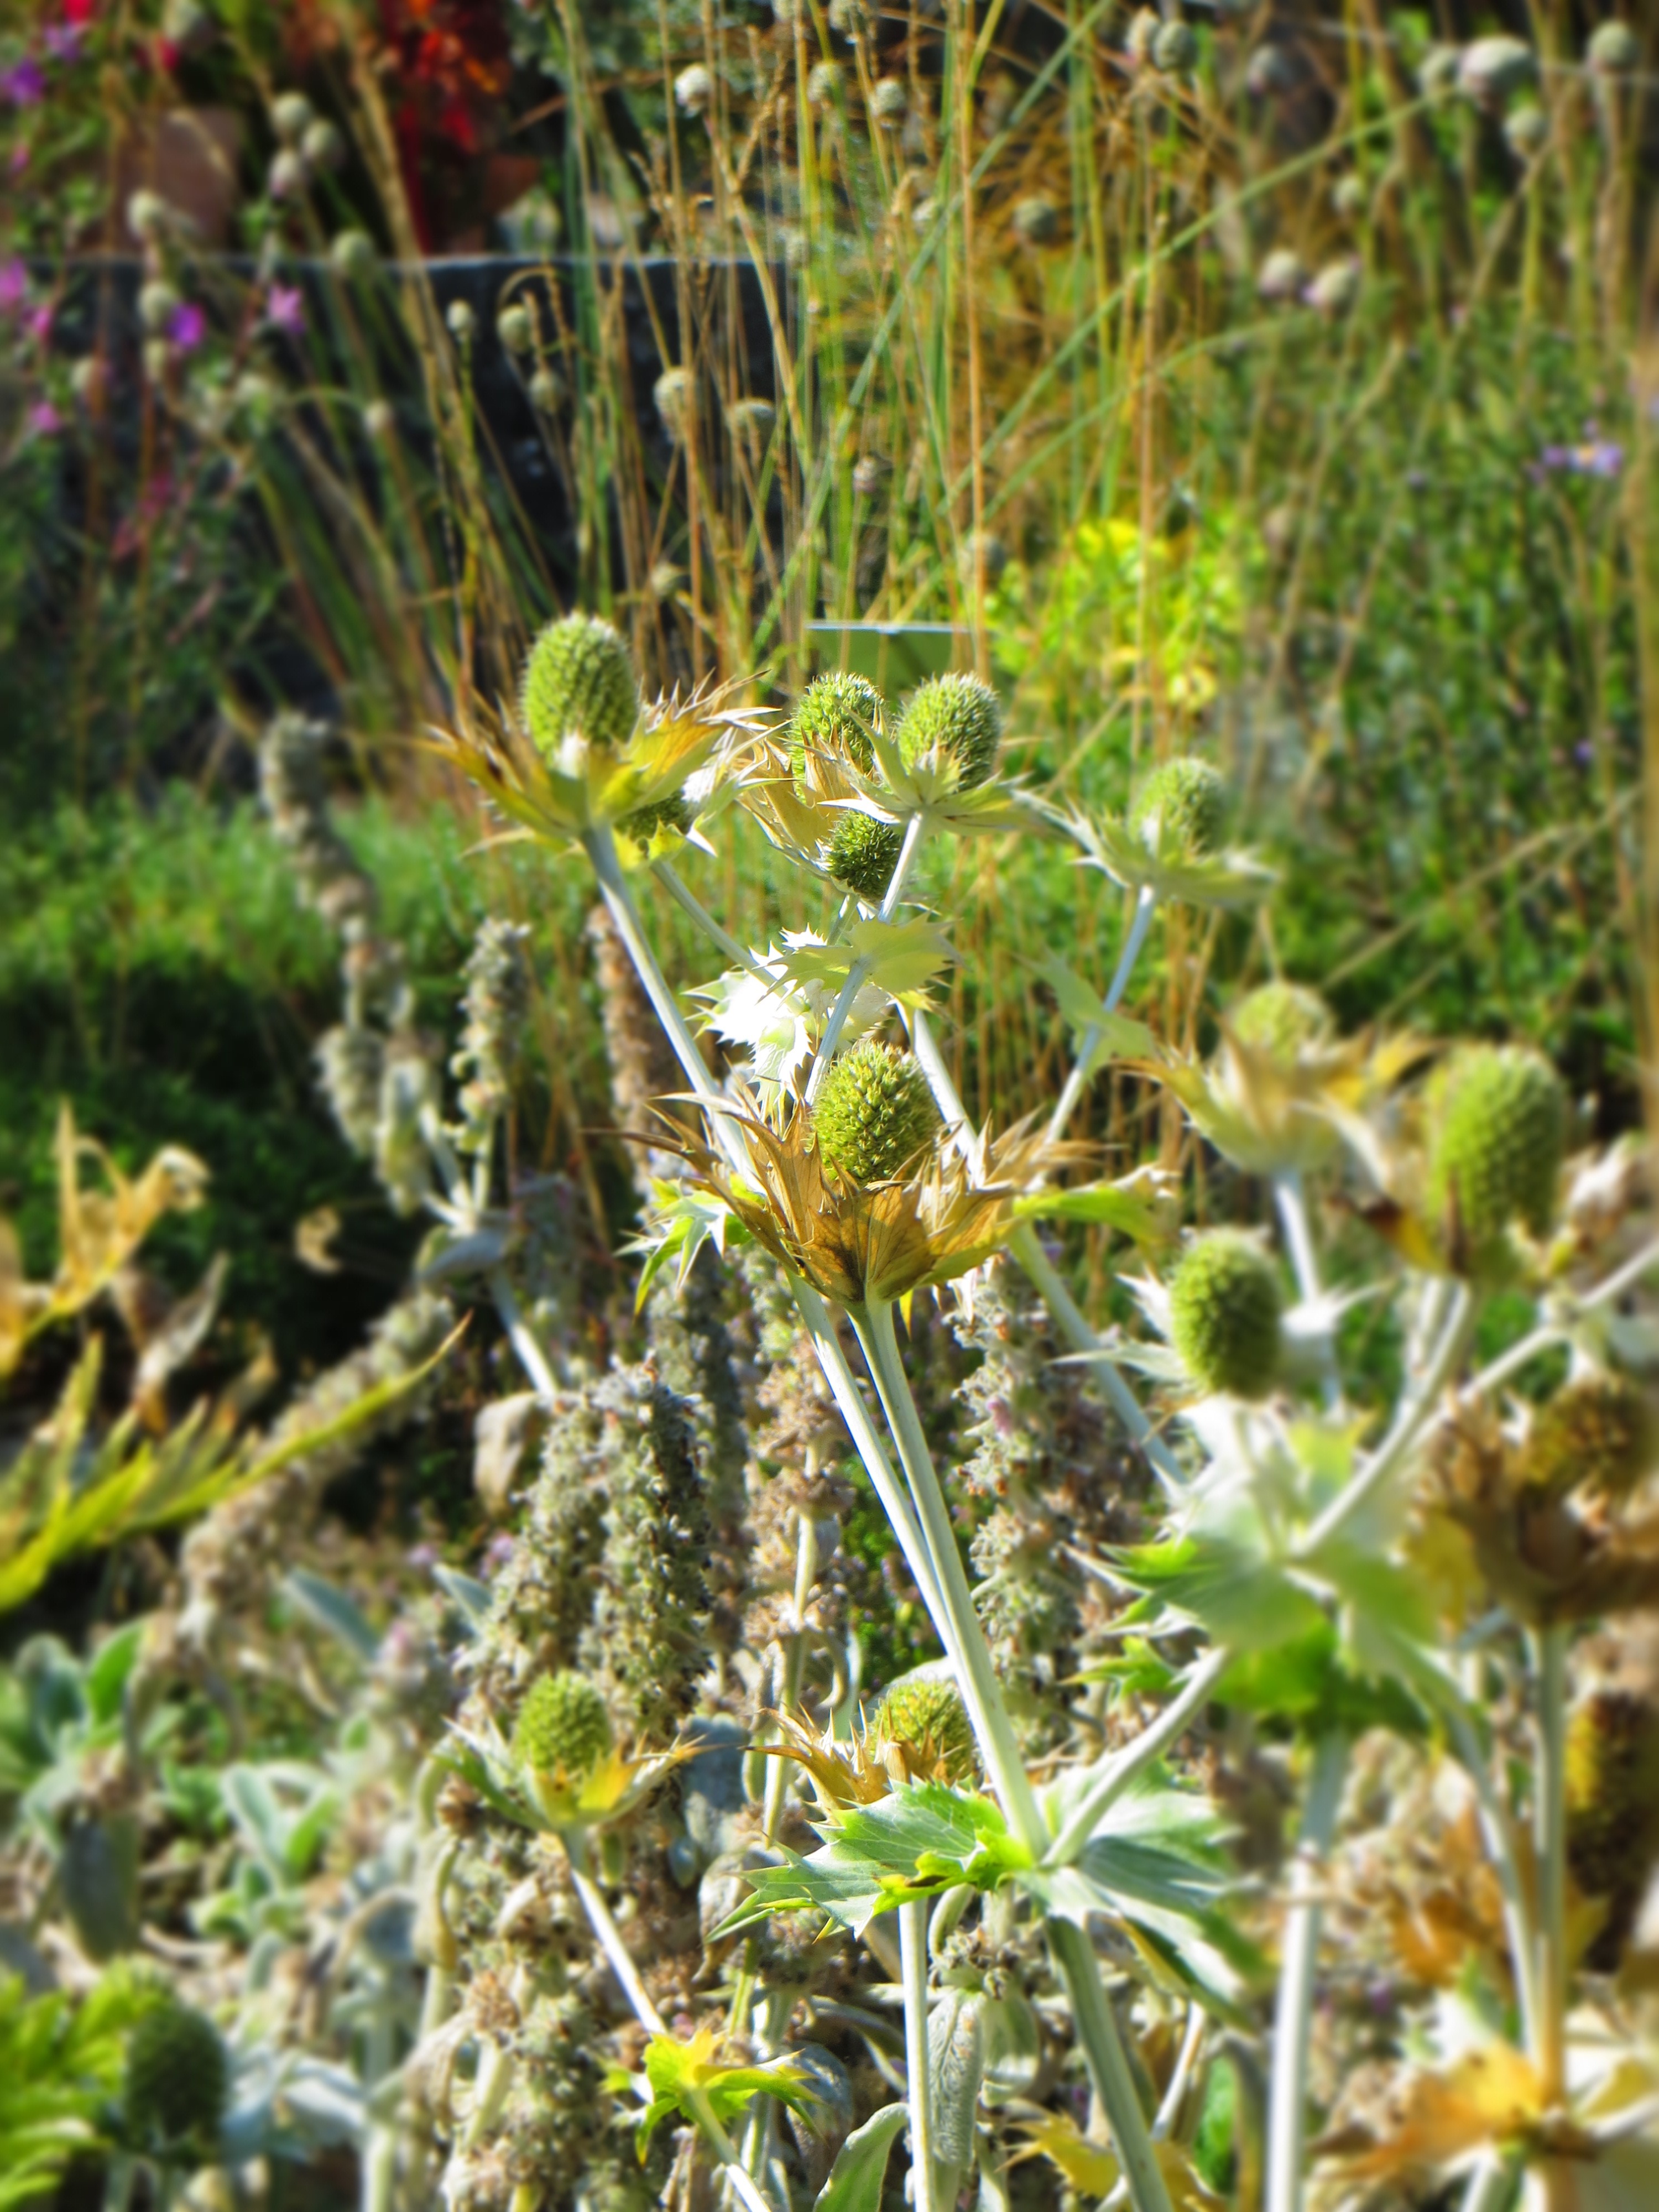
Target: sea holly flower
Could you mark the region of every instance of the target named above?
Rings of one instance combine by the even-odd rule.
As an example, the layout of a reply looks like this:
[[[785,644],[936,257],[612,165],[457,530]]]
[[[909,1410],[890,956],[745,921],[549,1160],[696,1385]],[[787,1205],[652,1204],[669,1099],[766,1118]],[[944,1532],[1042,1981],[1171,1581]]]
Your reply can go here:
[[[696,1748],[629,1758],[612,1744],[600,1746],[589,1713],[574,1766],[560,1755],[546,1711],[531,1713],[532,1726],[509,1747],[492,1722],[477,1732],[453,1724],[448,1739],[435,1755],[440,1763],[470,1785],[498,1814],[520,1827],[562,1835],[599,1826],[624,1816],[642,1802],[671,1769]],[[551,1716],[553,1729],[569,1720],[571,1741],[582,1715],[562,1711]],[[544,1767],[533,1762],[551,1753],[554,1763]]]
[[[696,1144],[685,1148],[700,1184],[719,1196],[754,1239],[833,1302],[853,1307],[902,1298],[917,1288],[941,1284],[969,1271],[1001,1247],[1017,1221],[1016,1200],[1060,1157],[1072,1158],[1074,1147],[1058,1151],[1024,1126],[988,1146],[986,1180],[977,1182],[955,1156],[929,1146],[907,1178],[865,1185],[825,1162],[807,1111],[798,1107],[781,1133],[766,1124],[750,1094],[740,1092],[731,1112],[749,1156],[751,1177],[738,1180],[720,1152]]]
[[[625,840],[649,854],[684,836],[674,817],[652,822],[643,839],[629,837],[629,820],[641,826],[657,807],[671,807],[691,784],[699,806],[716,802],[728,757],[757,728],[751,714],[725,706],[737,685],[681,699],[678,692],[641,710],[625,646],[608,624],[574,617],[549,626],[531,652],[518,708],[501,707],[482,735],[468,730],[439,730],[434,735],[475,784],[530,836],[552,846],[617,824]],[[594,629],[606,630],[617,650],[592,648]]]
[[[1344,1137],[1381,1181],[1387,1172],[1376,1137],[1367,1118],[1430,1048],[1409,1034],[1379,1037],[1368,1032],[1346,1041],[1335,1038],[1329,1012],[1313,994],[1278,983],[1249,994],[1221,1018],[1222,1044],[1208,1063],[1188,1060],[1164,1048],[1130,1055],[1131,1063],[1174,1091],[1195,1127],[1224,1157],[1249,1173],[1270,1176],[1314,1171],[1329,1163]]]
[[[1219,827],[1208,805],[1195,805],[1193,795],[1166,786],[1151,801],[1144,789],[1127,821],[1042,808],[1051,824],[1079,846],[1084,865],[1098,868],[1127,890],[1150,891],[1158,900],[1224,908],[1253,904],[1265,896],[1275,882],[1273,872],[1245,850],[1216,851],[1215,838]]]

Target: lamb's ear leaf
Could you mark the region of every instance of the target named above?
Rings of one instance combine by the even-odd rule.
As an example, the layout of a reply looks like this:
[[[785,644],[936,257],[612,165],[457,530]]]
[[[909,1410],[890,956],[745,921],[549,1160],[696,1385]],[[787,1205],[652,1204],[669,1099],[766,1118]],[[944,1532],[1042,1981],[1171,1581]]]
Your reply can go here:
[[[891,2145],[908,2120],[908,2106],[902,2102],[880,2107],[868,2120],[848,2136],[814,2204],[813,2212],[879,2212]]]

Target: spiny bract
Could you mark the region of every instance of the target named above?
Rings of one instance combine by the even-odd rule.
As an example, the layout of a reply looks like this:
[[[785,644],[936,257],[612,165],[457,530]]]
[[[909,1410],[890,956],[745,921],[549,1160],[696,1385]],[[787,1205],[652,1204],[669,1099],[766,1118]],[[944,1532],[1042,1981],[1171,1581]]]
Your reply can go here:
[[[1250,1239],[1237,1232],[1222,1231],[1194,1242],[1178,1265],[1170,1291],[1172,1342],[1188,1370],[1206,1390],[1251,1400],[1264,1397],[1272,1387],[1279,1360],[1282,1300],[1278,1275],[1270,1259]]]
[[[912,768],[930,757],[942,765],[948,760],[957,766],[958,787],[966,790],[985,782],[993,771],[1002,735],[1003,709],[995,691],[973,676],[954,673],[930,678],[919,687],[906,707],[897,731],[897,744],[906,767]]]
[[[128,2045],[124,2097],[128,2130],[151,2144],[173,2148],[194,2142],[206,2148],[218,2132],[228,2094],[229,2069],[225,2044],[214,2023],[204,2014],[169,1996],[137,2020]]]
[[[1170,760],[1154,772],[1141,787],[1132,810],[1129,825],[1151,843],[1159,840],[1188,859],[1204,858],[1218,841],[1224,823],[1227,795],[1225,781],[1212,765],[1189,755]]]
[[[1250,992],[1232,1008],[1228,1024],[1237,1041],[1279,1066],[1293,1066],[1302,1049],[1327,1042],[1334,1027],[1331,1012],[1316,993],[1295,984],[1275,981]]]
[[[1558,1076],[1540,1055],[1522,1048],[1471,1047],[1458,1053],[1437,1073],[1427,1094],[1431,1133],[1427,1200],[1431,1219],[1478,1254],[1518,1218],[1535,1236],[1544,1234],[1553,1215],[1566,1131],[1566,1100]]]
[[[1522,1474],[1526,1488],[1559,1497],[1582,1486],[1615,1498],[1627,1495],[1653,1467],[1658,1442],[1651,1408],[1641,1391],[1621,1376],[1591,1373],[1569,1382],[1538,1409],[1523,1451]]]
[[[832,836],[827,858],[827,869],[832,878],[872,904],[879,902],[886,891],[904,842],[904,831],[901,824],[883,821],[859,811],[842,811]]]
[[[890,1179],[935,1136],[940,1119],[921,1067],[908,1054],[872,1037],[865,1039],[834,1063],[824,1080],[812,1115],[814,1133],[824,1164],[866,1185]]]
[[[878,1711],[872,1732],[879,1738],[908,1747],[919,1755],[919,1763],[928,1768],[942,1765],[949,1779],[957,1780],[971,1771],[975,1755],[974,1737],[969,1718],[956,1685],[944,1676],[920,1670],[892,1684]]]
[[[878,690],[861,676],[837,670],[816,678],[801,695],[788,727],[787,744],[791,769],[798,775],[804,772],[808,756],[816,753],[844,758],[863,775],[872,773],[875,759],[872,732],[882,719],[883,702]]]
[[[575,613],[548,625],[537,640],[526,661],[522,693],[523,718],[533,741],[545,757],[556,754],[568,735],[577,731],[592,744],[616,749],[628,742],[639,711],[639,692],[629,647],[616,629],[607,622]]]
[[[582,1674],[568,1669],[541,1676],[532,1685],[520,1706],[514,1733],[514,1749],[521,1764],[533,1771],[582,1775],[592,1771],[611,1750],[613,1740],[611,1721],[604,1695],[597,1685]]]

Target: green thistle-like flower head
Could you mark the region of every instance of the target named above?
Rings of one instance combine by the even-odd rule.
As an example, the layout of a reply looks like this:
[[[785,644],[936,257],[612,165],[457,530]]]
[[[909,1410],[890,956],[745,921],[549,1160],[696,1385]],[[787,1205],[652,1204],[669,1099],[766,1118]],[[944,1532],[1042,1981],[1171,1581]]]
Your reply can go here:
[[[1213,766],[1192,756],[1184,756],[1169,761],[1153,772],[1141,787],[1130,813],[1130,826],[1150,845],[1161,841],[1188,859],[1202,859],[1212,850],[1223,831],[1228,793],[1224,780]]]
[[[836,1060],[824,1079],[812,1113],[813,1130],[823,1163],[865,1185],[890,1180],[935,1137],[941,1121],[922,1070],[911,1055],[869,1036]]]
[[[533,1771],[582,1776],[592,1772],[612,1748],[613,1738],[610,1715],[602,1691],[588,1677],[570,1669],[538,1677],[527,1692],[520,1709],[514,1732],[514,1750],[521,1765]]]
[[[830,672],[814,679],[801,695],[787,730],[787,749],[792,771],[798,776],[804,772],[808,757],[814,752],[846,759],[860,775],[871,775],[875,759],[872,732],[883,717],[883,702],[878,690],[862,677],[846,672]]]
[[[1263,1398],[1273,1386],[1280,1357],[1282,1297],[1278,1275],[1270,1259],[1249,1238],[1224,1230],[1199,1238],[1183,1256],[1170,1284],[1171,1340],[1187,1367],[1206,1391],[1253,1400]]]
[[[886,892],[905,840],[902,825],[880,820],[857,811],[842,811],[830,845],[826,865],[830,877],[872,905],[879,902]]]
[[[902,1745],[915,1754],[915,1765],[930,1772],[942,1767],[946,1779],[954,1782],[970,1775],[975,1763],[975,1746],[969,1719],[956,1685],[942,1674],[921,1668],[891,1685],[877,1713],[872,1731],[878,1739]]]
[[[993,773],[1002,735],[1004,714],[998,695],[988,685],[969,674],[951,673],[924,681],[908,702],[897,730],[897,745],[907,769],[927,760],[956,764],[958,788],[967,790],[984,783]]]
[[[1295,984],[1278,981],[1253,990],[1233,1007],[1228,1023],[1235,1038],[1278,1066],[1293,1067],[1301,1052],[1328,1042],[1334,1025],[1331,1012],[1316,993]]]
[[[1566,1383],[1538,1410],[1525,1446],[1521,1476],[1527,1489],[1559,1498],[1577,1488],[1593,1489],[1613,1499],[1626,1498],[1653,1468],[1659,1444],[1652,1409],[1644,1394],[1627,1380],[1612,1374],[1589,1374]]]
[[[216,2026],[205,2014],[170,1996],[139,2017],[133,2028],[127,2051],[124,2102],[128,2132],[137,2140],[174,2154],[187,2145],[207,2154],[222,2121],[230,2082],[227,2049]]]
[[[553,757],[571,732],[578,732],[592,744],[616,750],[627,743],[640,710],[638,686],[629,647],[616,629],[606,622],[575,613],[548,625],[537,639],[526,664],[522,696],[523,719],[535,744],[544,756]]]
[[[1456,1053],[1437,1074],[1428,1095],[1431,1133],[1427,1198],[1430,1217],[1478,1255],[1518,1218],[1535,1235],[1544,1234],[1553,1215],[1566,1132],[1566,1100],[1560,1081],[1548,1062],[1534,1052],[1519,1048],[1474,1047]]]

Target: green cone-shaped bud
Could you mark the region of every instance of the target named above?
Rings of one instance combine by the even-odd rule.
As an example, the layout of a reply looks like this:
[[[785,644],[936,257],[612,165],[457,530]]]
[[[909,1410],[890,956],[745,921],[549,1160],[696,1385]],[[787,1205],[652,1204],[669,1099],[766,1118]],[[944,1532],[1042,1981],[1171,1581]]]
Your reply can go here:
[[[994,771],[1003,729],[1003,708],[995,691],[975,677],[954,672],[924,681],[908,703],[897,731],[897,745],[907,768],[930,759],[957,765],[959,789],[969,789],[985,782]]]
[[[873,905],[885,895],[903,844],[905,833],[901,824],[879,820],[858,811],[842,811],[830,842],[827,866],[831,878]]]
[[[1430,1217],[1449,1237],[1478,1254],[1517,1218],[1535,1235],[1545,1233],[1554,1213],[1567,1121],[1565,1094],[1552,1066],[1536,1053],[1520,1048],[1474,1047],[1459,1052],[1438,1072],[1429,1091],[1431,1136],[1427,1198]]]
[[[803,773],[809,755],[817,753],[847,760],[860,775],[872,772],[875,759],[872,732],[883,716],[881,695],[864,678],[847,672],[832,672],[815,678],[800,696],[787,734],[791,769],[798,775]]]
[[[956,1685],[943,1674],[920,1670],[893,1683],[878,1709],[872,1732],[881,1739],[907,1746],[915,1755],[915,1764],[927,1770],[942,1764],[950,1780],[956,1781],[970,1773],[975,1762],[975,1745],[969,1717]]]
[[[1647,1699],[1621,1690],[1597,1690],[1576,1707],[1569,1720],[1565,1761],[1568,1856],[1575,1881],[1589,1894],[1603,1897],[1640,1887],[1646,1877],[1655,1842],[1659,1839],[1659,1717]]]
[[[866,1185],[890,1179],[935,1137],[941,1121],[922,1069],[909,1054],[870,1036],[836,1060],[826,1076],[813,1110],[813,1130],[824,1164]]]
[[[1334,1024],[1329,1009],[1317,994],[1297,985],[1277,981],[1252,991],[1235,1006],[1228,1019],[1233,1036],[1279,1066],[1292,1067],[1302,1051],[1328,1042]]]
[[[577,731],[591,743],[613,749],[623,747],[631,733],[640,708],[638,688],[629,647],[615,629],[606,622],[576,613],[548,625],[536,640],[526,665],[522,696],[522,716],[534,743],[545,757],[555,756],[568,734]]]
[[[645,843],[661,828],[671,827],[683,833],[690,828],[693,817],[692,808],[681,792],[638,809],[617,820],[617,828],[639,842]]]
[[[1659,1439],[1651,1408],[1644,1394],[1627,1380],[1613,1375],[1590,1373],[1566,1383],[1536,1412],[1522,1456],[1521,1476],[1527,1489],[1559,1498],[1578,1488],[1592,1489],[1614,1499],[1627,1496],[1654,1466]]]
[[[225,2045],[215,2024],[204,2014],[169,1996],[135,2023],[128,2046],[124,2096],[127,2131],[135,2142],[175,2153],[187,2144],[208,2153],[219,2129],[228,2098],[230,2069]]]
[[[1253,1400],[1266,1396],[1274,1381],[1280,1357],[1282,1297],[1277,1273],[1270,1259],[1251,1240],[1236,1231],[1210,1233],[1194,1243],[1182,1259],[1170,1285],[1171,1338],[1185,1365],[1206,1391]]]
[[[1130,824],[1150,844],[1159,839],[1185,858],[1199,859],[1210,853],[1220,838],[1225,817],[1227,793],[1225,781],[1212,765],[1188,755],[1168,761],[1149,776],[1139,792],[1131,813]]]
[[[585,1775],[595,1769],[612,1747],[612,1729],[605,1700],[599,1686],[586,1676],[570,1669],[539,1677],[530,1687],[520,1706],[514,1733],[514,1749],[521,1765],[537,1772]]]

